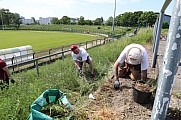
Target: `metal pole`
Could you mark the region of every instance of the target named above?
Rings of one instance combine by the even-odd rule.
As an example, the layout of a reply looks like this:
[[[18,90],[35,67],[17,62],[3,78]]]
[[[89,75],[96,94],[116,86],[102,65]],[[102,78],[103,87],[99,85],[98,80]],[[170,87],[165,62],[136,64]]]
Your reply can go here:
[[[152,68],[155,68],[156,63],[157,55],[159,44],[161,31],[162,27],[162,23],[164,14],[163,12],[160,12],[159,20],[157,32],[156,37],[155,45],[154,46],[154,50],[152,62]]]
[[[36,53],[34,51],[33,55],[33,59],[35,59],[35,55]],[[36,65],[35,60],[34,62],[34,68]]]
[[[154,52],[155,45],[156,41],[155,43],[157,34],[158,23],[158,19],[160,18],[157,18],[157,19],[154,26],[153,33],[153,42],[152,47],[153,45],[152,50]]]
[[[64,52],[62,52],[62,59],[64,62]]]
[[[176,74],[178,69],[179,64],[181,55],[181,22],[180,24],[181,16],[180,11],[181,9],[180,4],[181,4],[180,0],[175,0],[175,4],[173,10],[170,24],[168,36],[168,41],[164,57],[164,61],[162,67],[159,77],[158,82],[158,86],[155,99],[153,108],[151,116],[151,120],[163,120],[166,118],[166,114],[169,106],[170,99],[172,92],[173,86],[176,78]]]
[[[49,56],[51,54],[51,50],[53,49],[49,49]],[[49,59],[51,63],[51,55],[49,58]]]
[[[38,78],[39,76],[39,69],[38,64],[38,60],[34,61],[36,62],[36,67]]]
[[[112,34],[113,38],[115,33],[114,32],[115,17],[116,7],[116,0],[115,0],[114,13],[112,24]]]
[[[3,31],[4,30],[4,26],[3,19],[3,13],[2,9],[0,9],[1,11],[1,15],[2,27]],[[3,0],[1,0],[1,1],[2,1]]]

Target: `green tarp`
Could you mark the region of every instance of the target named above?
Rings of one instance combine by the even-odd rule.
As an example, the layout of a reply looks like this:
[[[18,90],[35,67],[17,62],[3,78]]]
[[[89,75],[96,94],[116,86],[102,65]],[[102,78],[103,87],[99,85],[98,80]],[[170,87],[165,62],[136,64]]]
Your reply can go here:
[[[59,100],[61,101],[63,105],[65,105],[67,109],[73,110],[73,106],[70,103],[66,97],[65,93],[64,93],[61,91],[57,89],[49,89],[45,91],[32,103],[30,110],[31,110],[31,112],[29,116],[28,120],[53,120],[55,119],[45,114],[40,112],[40,111],[43,107],[43,106],[53,103],[57,103],[55,102]]]

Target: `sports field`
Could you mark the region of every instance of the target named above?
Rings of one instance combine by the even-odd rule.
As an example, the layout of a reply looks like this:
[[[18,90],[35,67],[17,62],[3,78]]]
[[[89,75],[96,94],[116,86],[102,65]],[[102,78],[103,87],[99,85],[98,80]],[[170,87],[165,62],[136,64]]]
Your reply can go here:
[[[38,51],[47,49],[61,46],[66,45],[88,41],[98,39],[96,38],[100,38],[97,36],[93,36],[84,34],[72,33],[48,31],[0,31],[0,49],[4,49],[8,48],[17,47],[21,46],[30,45],[33,47],[34,51]]]

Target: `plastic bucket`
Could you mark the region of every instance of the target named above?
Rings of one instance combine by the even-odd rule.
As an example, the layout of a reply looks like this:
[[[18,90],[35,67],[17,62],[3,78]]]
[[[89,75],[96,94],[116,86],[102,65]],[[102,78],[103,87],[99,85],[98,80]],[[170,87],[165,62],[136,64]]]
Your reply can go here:
[[[141,104],[145,104],[148,103],[152,95],[152,92],[145,92],[138,90],[134,87],[133,88],[133,100],[137,103]]]

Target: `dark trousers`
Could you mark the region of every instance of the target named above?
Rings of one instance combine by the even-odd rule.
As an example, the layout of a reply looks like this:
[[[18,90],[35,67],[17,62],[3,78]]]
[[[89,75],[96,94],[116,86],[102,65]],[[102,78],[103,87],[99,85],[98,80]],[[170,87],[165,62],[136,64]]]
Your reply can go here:
[[[83,62],[79,62],[79,66],[82,71]],[[86,62],[87,63],[89,64],[90,60],[88,55]]]
[[[0,89],[3,90],[4,88],[8,88],[9,86],[9,77],[6,77],[5,80],[0,80]]]
[[[140,72],[139,73],[141,73],[141,64],[138,64],[138,65],[129,65],[128,63],[124,62],[120,65],[120,68],[124,68],[125,66],[127,66],[127,69],[125,70],[125,72],[123,76],[124,78],[131,78],[129,76],[131,74],[131,70],[130,69],[132,68],[133,69]],[[132,67],[130,68],[130,67]]]

